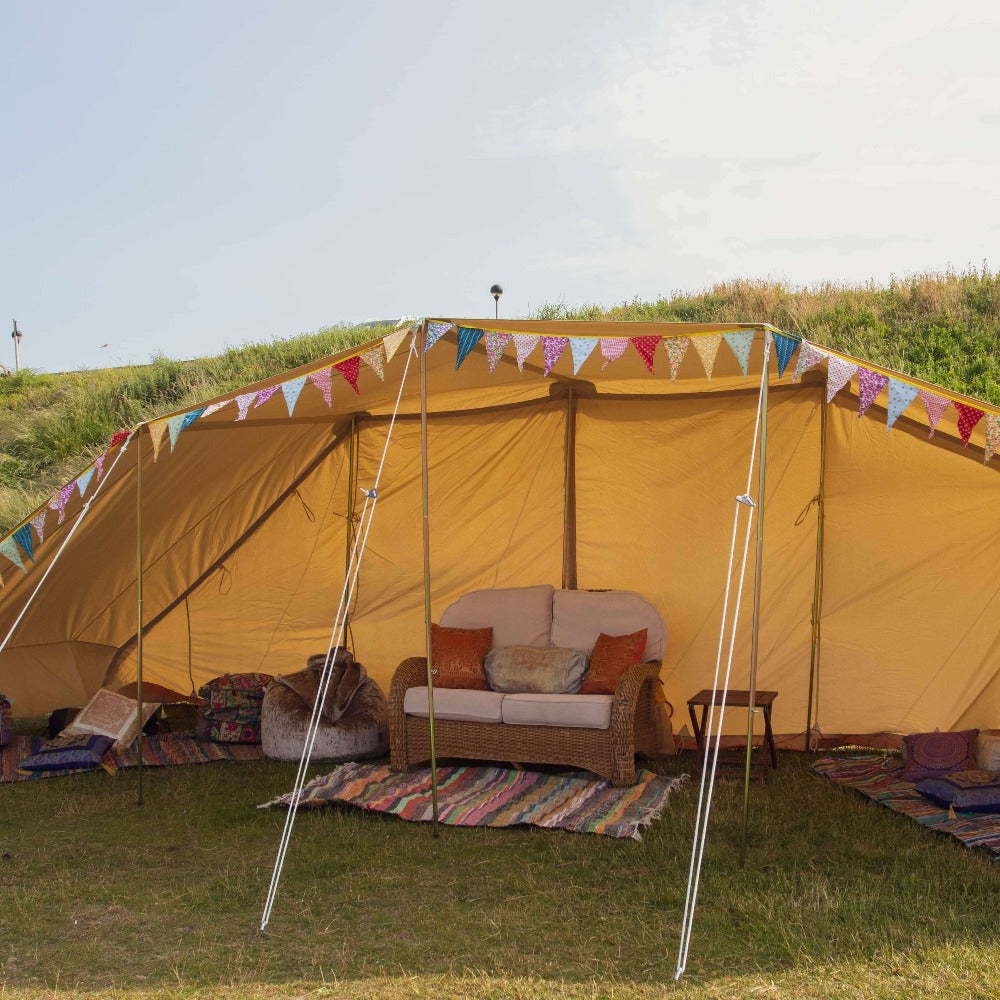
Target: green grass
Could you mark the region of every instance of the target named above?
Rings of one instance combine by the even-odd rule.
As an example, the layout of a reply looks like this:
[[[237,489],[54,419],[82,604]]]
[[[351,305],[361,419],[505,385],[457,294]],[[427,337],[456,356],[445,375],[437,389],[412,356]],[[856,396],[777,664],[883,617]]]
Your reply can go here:
[[[996,907],[1000,868],[981,854],[843,791],[808,771],[808,757],[786,752],[775,777],[754,786],[748,866],[737,867],[742,783],[719,782],[687,977],[679,987],[673,981],[696,794],[695,784],[683,785],[641,843],[554,831],[443,828],[435,841],[428,827],[337,808],[299,814],[269,932],[256,931],[285,814],[254,808],[292,785],[295,766],[268,761],[147,770],[145,805],[135,806],[135,772],[76,776],[0,787],[0,980],[2,997],[86,996],[147,997],[522,997],[988,997],[1000,973]],[[689,754],[664,765],[673,772],[693,765]]]

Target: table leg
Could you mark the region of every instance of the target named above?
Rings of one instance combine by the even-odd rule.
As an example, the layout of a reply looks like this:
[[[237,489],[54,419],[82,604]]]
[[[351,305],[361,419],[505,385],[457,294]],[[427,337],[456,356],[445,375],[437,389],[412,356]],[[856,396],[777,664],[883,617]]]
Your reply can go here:
[[[765,741],[770,753],[772,768],[777,770],[777,761],[776,752],[771,721],[771,705],[763,706],[763,711],[765,726]]]
[[[698,724],[695,707],[693,704],[689,703],[688,706],[690,719],[691,719],[693,733],[696,741],[696,745],[699,755],[703,755],[703,746],[702,742],[703,736],[702,730]]]

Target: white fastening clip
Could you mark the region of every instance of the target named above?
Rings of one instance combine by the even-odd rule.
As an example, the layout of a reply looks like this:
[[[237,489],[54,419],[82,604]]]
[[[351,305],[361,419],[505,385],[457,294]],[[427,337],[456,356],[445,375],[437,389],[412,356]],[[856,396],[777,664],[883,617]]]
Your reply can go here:
[[[737,502],[751,508],[755,508],[756,504],[749,494],[744,494],[736,497]]]
[[[369,490],[359,487],[359,490],[369,499],[377,500],[377,489],[373,487],[373,488]]]

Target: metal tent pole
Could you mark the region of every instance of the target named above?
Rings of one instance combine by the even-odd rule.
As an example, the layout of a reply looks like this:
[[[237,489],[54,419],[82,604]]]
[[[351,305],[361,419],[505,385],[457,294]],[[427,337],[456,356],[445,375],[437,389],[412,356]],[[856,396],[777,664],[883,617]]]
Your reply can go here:
[[[420,339],[418,347],[420,363],[421,475],[425,631],[425,652],[427,664],[428,716],[432,799],[432,826],[434,838],[438,836],[438,798],[434,711],[431,621],[430,562],[427,408],[426,364],[427,325],[426,319],[421,326]]]
[[[828,407],[823,402],[821,409],[820,475],[817,499],[817,523],[814,596],[812,611],[812,628],[810,666],[805,737],[805,750],[809,752],[813,720],[812,710],[815,693],[815,681],[820,661],[821,621],[823,586],[824,533],[825,525],[825,474],[827,439]]]
[[[142,749],[143,727],[143,534],[142,511],[142,463],[141,459],[142,429],[140,426],[136,436],[136,549],[137,574],[136,578],[137,604],[137,732],[136,737],[137,759],[137,804],[142,805],[144,800],[143,791],[143,756]]]

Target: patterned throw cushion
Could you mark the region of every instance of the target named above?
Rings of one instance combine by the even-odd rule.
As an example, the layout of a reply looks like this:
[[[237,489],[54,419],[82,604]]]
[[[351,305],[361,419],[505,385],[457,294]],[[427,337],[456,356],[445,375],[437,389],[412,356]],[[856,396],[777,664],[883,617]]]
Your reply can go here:
[[[442,627],[432,623],[432,665],[434,669],[434,685],[444,688],[458,688],[468,690],[490,690],[484,667],[484,660],[492,645],[493,627],[468,629]]]
[[[914,782],[955,772],[976,769],[976,742],[978,730],[972,729],[959,732],[934,732],[904,736],[904,747],[905,763],[902,775],[903,780]]]
[[[100,689],[63,730],[64,735],[99,735],[110,736],[118,745],[127,746],[134,742],[139,729],[137,701],[106,689]],[[142,726],[146,725],[153,713],[159,708],[159,704],[143,701]]]
[[[104,755],[114,742],[113,738],[105,735],[93,734],[68,734],[64,733],[47,741],[37,753],[25,758],[18,763],[18,769],[28,771],[50,771],[71,770],[96,767],[100,764]]]
[[[589,669],[580,689],[581,694],[615,694],[619,680],[629,667],[642,662],[647,639],[647,629],[643,629],[627,635],[615,636],[600,634],[591,653]]]
[[[588,663],[586,655],[579,651],[554,647],[546,648],[527,646],[510,646],[488,651],[485,660],[485,672],[491,689],[496,692],[507,693],[558,694],[579,692]]]
[[[977,739],[977,766],[978,770],[1000,772],[1000,730],[994,729],[980,730]]]
[[[942,807],[951,807],[960,812],[969,812],[992,813],[1000,812],[1000,775],[992,771],[978,770],[968,770],[922,780],[916,786],[916,791]]]
[[[231,710],[255,710],[258,715],[264,692],[273,677],[267,673],[252,673],[225,674],[208,682],[200,688],[198,693],[208,704],[208,710],[212,713]]]

